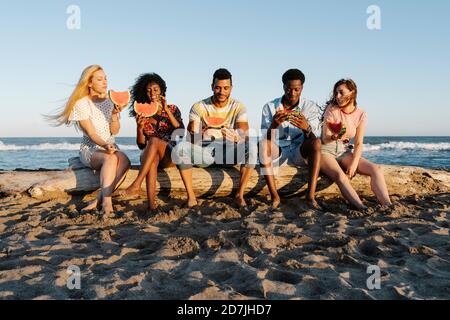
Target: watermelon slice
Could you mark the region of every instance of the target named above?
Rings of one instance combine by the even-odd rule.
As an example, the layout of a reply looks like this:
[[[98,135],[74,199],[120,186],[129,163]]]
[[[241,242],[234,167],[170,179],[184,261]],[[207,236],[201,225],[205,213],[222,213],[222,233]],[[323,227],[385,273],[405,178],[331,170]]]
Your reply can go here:
[[[226,121],[226,119],[218,117],[216,117],[204,116],[203,119],[206,125],[210,128],[214,128],[219,129],[225,127]]]
[[[136,113],[137,114],[143,117],[148,117],[146,118],[152,117],[157,114],[159,108],[159,104],[155,102],[149,103],[139,103],[135,101],[134,104],[134,109]]]
[[[286,109],[285,110],[285,111],[288,115],[288,120],[292,118],[298,117],[302,114],[299,110],[293,109],[290,110]]]
[[[112,90],[110,90],[108,94],[110,99],[116,106],[120,106],[122,107],[128,105],[130,101],[130,93],[129,91],[121,92],[116,92]]]
[[[328,119],[327,121],[327,125],[330,130],[335,134],[339,134],[341,132],[343,125],[342,127],[342,122],[338,121],[334,121],[333,119]]]

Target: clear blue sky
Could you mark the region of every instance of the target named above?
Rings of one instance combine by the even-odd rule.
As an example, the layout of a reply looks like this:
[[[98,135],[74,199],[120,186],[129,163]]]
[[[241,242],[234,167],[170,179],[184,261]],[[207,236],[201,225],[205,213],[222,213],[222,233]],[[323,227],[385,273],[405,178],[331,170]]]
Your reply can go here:
[[[352,77],[359,86],[359,103],[369,114],[368,135],[450,135],[450,40],[450,0],[419,1],[343,0],[322,0],[314,1],[292,0],[269,1],[259,0],[238,0],[216,1],[212,0],[108,1],[56,1],[0,1],[0,37],[2,41],[0,53],[0,104],[2,112],[0,119],[0,137],[27,136],[77,136],[73,128],[52,128],[39,116],[60,106],[69,95],[83,68],[91,64],[102,64],[109,77],[110,87],[116,90],[126,90],[139,74],[145,72],[158,72],[168,82],[168,100],[181,108],[186,123],[191,104],[210,95],[211,74],[217,67],[226,67],[234,74],[234,96],[247,105],[251,127],[258,128],[263,104],[282,94],[281,75],[287,68],[298,67],[307,75],[303,96],[323,104],[329,96],[333,85],[341,77]],[[73,4],[81,8],[81,30],[70,30],[66,27],[67,7]],[[371,31],[366,26],[368,5],[378,5],[381,9],[381,30]],[[122,136],[133,136],[135,131],[134,121],[124,116]]]

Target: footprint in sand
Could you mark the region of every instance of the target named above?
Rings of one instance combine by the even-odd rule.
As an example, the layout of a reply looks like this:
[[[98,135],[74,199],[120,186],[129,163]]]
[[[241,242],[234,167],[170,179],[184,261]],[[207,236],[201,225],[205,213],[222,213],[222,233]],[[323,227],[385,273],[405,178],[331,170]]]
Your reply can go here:
[[[188,255],[192,257],[192,256],[196,255],[199,250],[200,250],[200,246],[197,242],[190,238],[186,237],[175,237],[169,239],[163,246],[159,253],[160,256],[165,257],[179,257]]]
[[[270,270],[265,278],[274,281],[282,282],[295,285],[301,282],[302,280],[302,276],[293,272],[277,270]]]
[[[379,246],[380,244],[377,242],[373,240],[367,240],[360,243],[359,248],[360,252],[365,255],[368,256],[376,256],[382,253],[382,251]]]

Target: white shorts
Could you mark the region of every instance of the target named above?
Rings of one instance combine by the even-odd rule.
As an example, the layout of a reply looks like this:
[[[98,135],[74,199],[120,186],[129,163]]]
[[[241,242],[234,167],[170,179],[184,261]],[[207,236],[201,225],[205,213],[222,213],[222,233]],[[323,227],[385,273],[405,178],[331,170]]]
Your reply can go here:
[[[99,146],[91,147],[86,146],[82,146],[80,149],[79,154],[81,162],[87,167],[92,168],[91,166],[91,162],[93,154],[97,151],[104,151],[104,149],[103,148]],[[120,149],[117,144],[114,144],[117,150],[120,151]]]

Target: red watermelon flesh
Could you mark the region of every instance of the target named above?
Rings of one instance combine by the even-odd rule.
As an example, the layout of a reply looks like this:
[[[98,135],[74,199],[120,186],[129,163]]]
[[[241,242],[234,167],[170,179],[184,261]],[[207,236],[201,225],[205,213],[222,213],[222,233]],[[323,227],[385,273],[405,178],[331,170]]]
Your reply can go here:
[[[341,132],[343,126],[341,121],[327,120],[327,124],[329,128],[333,133],[338,134]]]
[[[157,114],[159,108],[159,104],[155,102],[149,103],[141,103],[135,102],[134,105],[134,109],[136,113],[137,114],[144,117],[152,117],[156,114]]]
[[[210,128],[222,128],[224,127],[226,123],[226,119],[218,117],[216,117],[204,116],[203,119],[206,125]]]
[[[120,106],[125,106],[129,104],[130,98],[130,92],[128,91],[120,92],[116,92],[112,90],[110,90],[109,93],[109,97],[110,99],[115,105]]]

